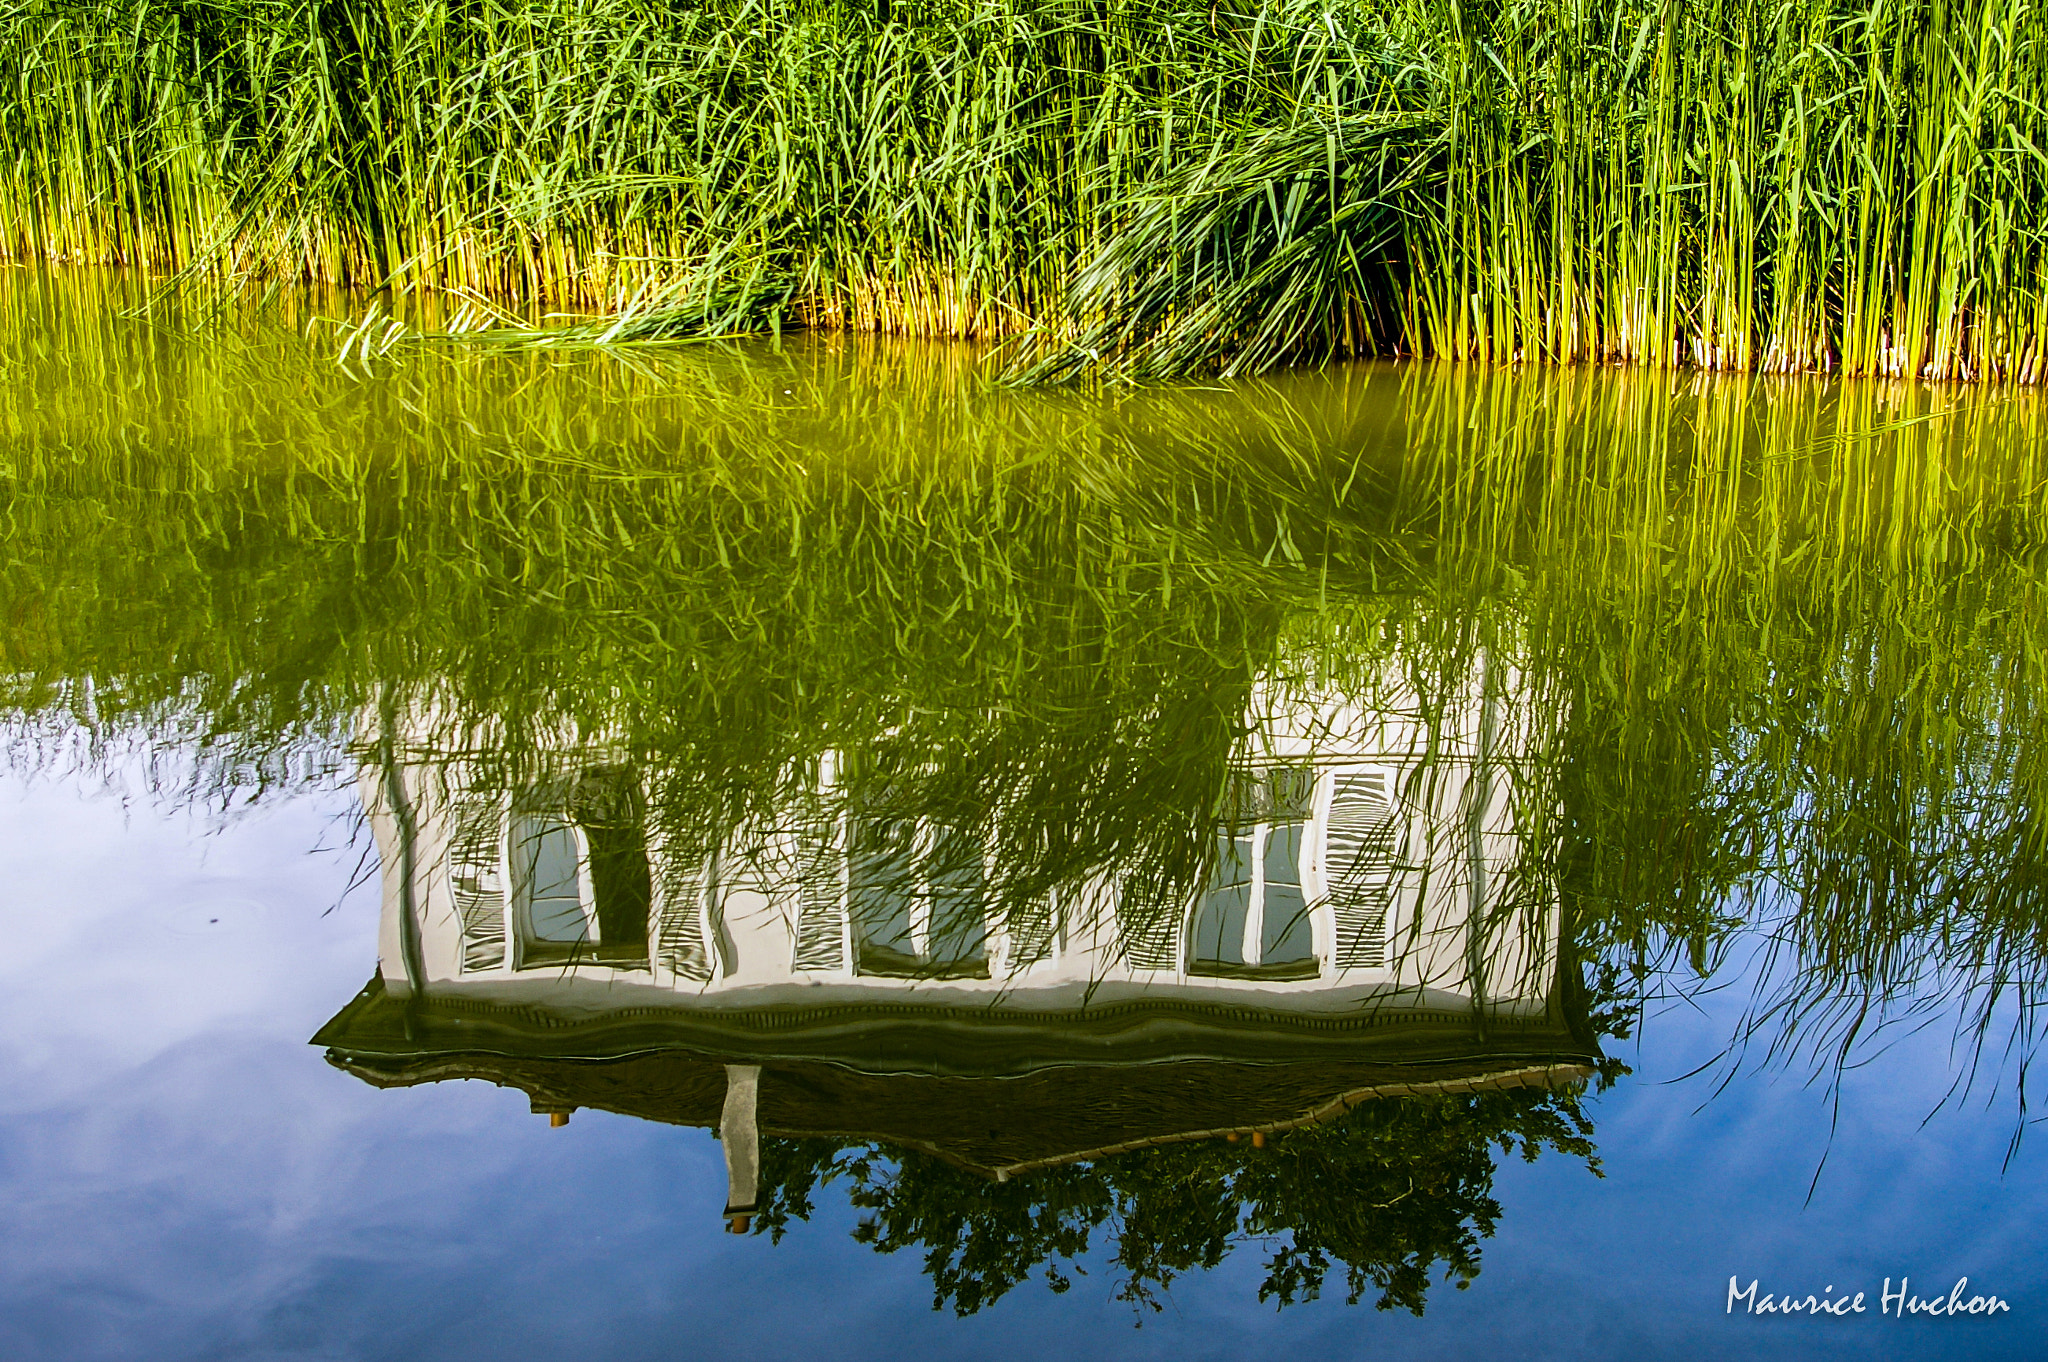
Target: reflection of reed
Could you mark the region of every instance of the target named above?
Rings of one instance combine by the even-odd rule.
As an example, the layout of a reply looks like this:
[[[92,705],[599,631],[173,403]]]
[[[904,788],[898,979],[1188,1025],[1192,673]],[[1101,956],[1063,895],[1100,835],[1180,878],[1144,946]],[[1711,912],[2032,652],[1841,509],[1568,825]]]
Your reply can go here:
[[[1173,908],[1207,874],[1217,806],[1263,686],[1334,689],[1367,703],[1395,684],[1438,705],[1486,650],[1522,696],[1501,742],[1526,755],[1518,822],[1559,854],[1504,868],[1503,903],[1539,896],[1553,867],[1580,946],[1619,972],[1714,967],[1745,920],[1775,933],[1782,990],[1757,1004],[1764,1035],[1830,1051],[1899,1005],[1964,998],[1972,1026],[1998,1025],[2042,971],[2040,668],[2048,622],[2030,548],[2044,533],[2037,404],[1934,396],[1926,389],[1373,369],[1218,392],[1134,394],[1106,403],[977,388],[952,354],[857,345],[642,358],[417,355],[365,379],[246,319],[225,319],[198,345],[19,275],[0,294],[8,546],[0,669],[28,760],[74,721],[92,735],[158,734],[202,752],[212,790],[298,779],[311,741],[344,744],[361,709],[388,694],[480,738],[474,760],[505,790],[537,777],[562,733],[647,771],[651,837],[701,849],[796,799],[828,749],[917,775],[915,817],[1008,847],[1010,869],[987,889],[1014,915],[1114,863]]]

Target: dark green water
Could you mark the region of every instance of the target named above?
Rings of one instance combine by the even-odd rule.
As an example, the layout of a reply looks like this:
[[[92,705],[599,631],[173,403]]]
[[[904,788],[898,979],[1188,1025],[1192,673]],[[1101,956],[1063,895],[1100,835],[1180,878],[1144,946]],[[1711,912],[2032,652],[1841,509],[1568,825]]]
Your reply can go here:
[[[16,1357],[667,1356],[684,1333],[715,1354],[1013,1355],[1024,1338],[1077,1355],[1236,1355],[1271,1342],[1311,1353],[2013,1356],[2048,1288],[2032,1226],[2048,1201],[2025,1090],[2048,909],[2042,408],[1994,391],[1366,366],[1217,389],[1014,393],[988,387],[967,352],[799,337],[742,347],[569,353],[398,348],[341,365],[317,302],[209,316],[141,311],[132,285],[0,278],[0,672],[10,745],[0,857],[8,878],[0,1346]],[[1867,1294],[1863,1314],[1765,1319],[1726,1301],[1730,1274],[1799,1300]],[[2001,1313],[1880,1313],[1881,1280],[1942,1300],[1960,1276]]]

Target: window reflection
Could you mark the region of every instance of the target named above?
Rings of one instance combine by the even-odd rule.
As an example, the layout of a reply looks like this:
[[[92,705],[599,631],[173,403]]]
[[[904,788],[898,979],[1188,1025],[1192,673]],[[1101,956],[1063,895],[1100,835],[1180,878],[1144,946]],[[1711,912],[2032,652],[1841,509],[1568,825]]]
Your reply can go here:
[[[856,949],[856,972],[863,975],[917,978],[988,978],[986,870],[980,841],[957,830],[912,819],[855,819],[849,871],[849,906]]]
[[[1212,869],[1193,911],[1187,969],[1191,975],[1232,978],[1305,979],[1319,975],[1313,916],[1305,876],[1317,773],[1310,767],[1288,767],[1249,773],[1234,781],[1225,801],[1226,826],[1218,832]]]
[[[512,839],[516,912],[524,940],[534,946],[569,944],[598,940],[597,926],[582,882],[586,851],[576,830],[558,815],[538,815],[514,820]]]
[[[550,808],[548,791],[536,789],[522,797],[523,808],[509,816],[478,811],[468,816],[463,837],[451,849],[450,869],[462,914],[466,970],[489,968],[503,959],[502,948],[488,949],[503,936],[494,923],[495,827],[505,828],[503,855],[511,890],[509,903],[515,968],[524,969],[582,961],[634,969],[646,968],[652,889],[643,818],[638,810],[637,787],[630,774],[605,768],[589,771],[566,791],[555,790],[562,805]]]

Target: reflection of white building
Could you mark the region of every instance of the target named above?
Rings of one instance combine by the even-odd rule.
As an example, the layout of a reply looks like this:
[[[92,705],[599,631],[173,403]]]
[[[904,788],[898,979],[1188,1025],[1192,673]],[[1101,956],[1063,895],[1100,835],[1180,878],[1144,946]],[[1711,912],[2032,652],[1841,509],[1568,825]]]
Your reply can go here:
[[[1257,1000],[1261,1006],[1325,1011],[1379,1005],[1476,1008],[1493,1016],[1545,1008],[1556,963],[1557,910],[1520,803],[1531,802],[1498,705],[1470,697],[1430,725],[1414,705],[1363,708],[1262,693],[1223,805],[1205,884],[1144,903],[1113,866],[1031,904],[998,909],[999,848],[910,812],[872,818],[836,795],[847,759],[828,753],[818,763],[818,798],[777,828],[746,830],[704,855],[668,851],[641,812],[642,793],[622,767],[570,762],[556,780],[512,794],[480,788],[470,764],[446,758],[425,729],[394,735],[398,762],[364,771],[362,786],[384,866],[383,979],[388,990],[576,1006],[579,999],[680,1009],[859,999],[1055,1008],[1138,996]]]
[[[1576,1081],[1598,1055],[1560,994],[1570,987],[1543,816],[1511,705],[1471,694],[1428,723],[1419,705],[1291,698],[1275,686],[1257,693],[1201,880],[1161,895],[1128,867],[1100,866],[1038,900],[1003,894],[1001,848],[903,805],[859,804],[858,755],[824,754],[808,797],[783,822],[688,854],[665,845],[628,768],[564,749],[550,779],[503,793],[449,751],[489,749],[445,741],[423,717],[378,739],[397,759],[368,763],[361,784],[382,859],[384,905],[379,976],[316,1037],[336,1063],[379,1085],[476,1077],[525,1089],[539,1112],[588,1106],[725,1129],[735,1214],[752,1205],[754,1134],[880,1136],[998,1177],[1175,1140],[1287,1130],[1375,1097]]]

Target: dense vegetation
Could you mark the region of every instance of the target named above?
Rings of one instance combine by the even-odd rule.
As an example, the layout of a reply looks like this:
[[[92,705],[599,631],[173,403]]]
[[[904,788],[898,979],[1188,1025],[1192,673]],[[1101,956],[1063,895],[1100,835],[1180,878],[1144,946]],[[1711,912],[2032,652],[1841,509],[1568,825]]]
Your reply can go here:
[[[1358,352],[2038,380],[2048,325],[2048,14],[2022,0],[1088,0],[576,0],[10,0],[0,11],[0,252],[244,280],[288,278],[473,292],[505,303],[634,317],[641,336],[807,325],[1014,340],[1012,372],[1047,379],[1098,367],[1146,377]]]

